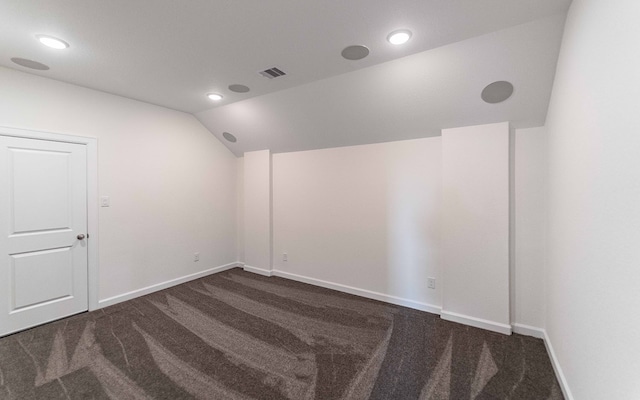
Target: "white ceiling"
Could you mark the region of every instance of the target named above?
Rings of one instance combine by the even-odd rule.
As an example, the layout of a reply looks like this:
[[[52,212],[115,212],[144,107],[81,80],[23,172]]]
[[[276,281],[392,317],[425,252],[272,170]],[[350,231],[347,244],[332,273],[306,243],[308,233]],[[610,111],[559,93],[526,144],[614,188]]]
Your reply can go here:
[[[231,150],[238,156],[247,151],[270,149],[274,152],[287,152],[419,138],[440,135],[440,129],[498,122],[510,121],[515,128],[544,126],[559,51],[565,15],[560,14],[352,72],[197,113],[196,117]],[[489,104],[482,101],[480,95],[485,86],[497,80],[506,80],[514,84],[514,95],[503,103]],[[221,137],[224,130],[237,136],[237,143],[229,143]]]
[[[238,143],[229,146],[235,153],[264,148],[285,151],[375,142],[432,135],[436,127],[459,126],[467,121],[516,120],[523,124],[540,124],[546,109],[561,32],[562,17],[547,19],[565,13],[571,0],[233,0],[64,0],[0,0],[0,65],[196,114],[218,138],[226,130],[238,136]],[[493,80],[510,79],[517,88],[513,99],[492,108],[476,101],[483,86]],[[343,48],[355,44],[367,45],[372,53],[361,61],[348,61],[339,56]],[[67,41],[72,46],[63,52],[47,48],[36,42],[35,34],[49,34]],[[412,30],[413,38],[404,46],[391,46],[386,40],[387,33],[400,28]],[[11,63],[11,57],[28,58],[51,66],[49,71],[35,71]],[[275,66],[285,70],[288,76],[271,80],[258,75],[258,71]],[[237,83],[250,86],[250,93],[231,93],[226,86]],[[204,96],[213,91],[226,96],[220,103],[213,103]]]

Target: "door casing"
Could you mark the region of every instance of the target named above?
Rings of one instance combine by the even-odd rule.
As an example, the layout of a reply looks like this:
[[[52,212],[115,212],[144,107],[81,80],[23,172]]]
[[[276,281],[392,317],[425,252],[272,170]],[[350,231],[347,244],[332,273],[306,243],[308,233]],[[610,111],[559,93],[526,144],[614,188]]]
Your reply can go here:
[[[88,310],[92,311],[100,308],[99,301],[99,272],[98,245],[99,241],[98,228],[98,166],[97,162],[98,158],[98,138],[92,137],[78,136],[10,127],[0,126],[0,135],[5,136],[80,144],[86,145],[87,155],[87,232],[89,236],[87,241],[88,251],[87,257],[88,279],[87,285],[88,291]]]

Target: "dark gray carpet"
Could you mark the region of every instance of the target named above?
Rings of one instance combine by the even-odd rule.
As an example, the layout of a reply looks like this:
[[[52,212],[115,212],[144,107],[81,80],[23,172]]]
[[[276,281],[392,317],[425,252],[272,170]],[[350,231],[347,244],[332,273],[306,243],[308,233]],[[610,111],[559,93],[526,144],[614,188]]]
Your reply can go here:
[[[506,336],[445,321],[434,315],[370,300],[279,278],[267,278],[234,269],[97,311],[68,318],[0,339],[0,399],[386,399],[562,399],[543,341],[518,335]]]

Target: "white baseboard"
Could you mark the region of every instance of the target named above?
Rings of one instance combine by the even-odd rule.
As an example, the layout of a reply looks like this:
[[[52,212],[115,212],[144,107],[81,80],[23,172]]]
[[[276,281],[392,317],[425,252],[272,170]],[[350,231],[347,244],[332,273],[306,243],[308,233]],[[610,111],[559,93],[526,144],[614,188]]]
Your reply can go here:
[[[273,274],[272,270],[269,270],[261,268],[251,266],[247,265],[242,265],[244,271],[250,272],[269,277],[273,275]]]
[[[192,274],[153,285],[126,293],[98,301],[98,308],[102,308],[122,302],[174,286],[206,276],[224,271],[241,265],[241,263],[235,262],[212,268]]]
[[[273,270],[271,275],[314,285],[347,293],[367,298],[415,309],[435,314],[440,314],[440,307],[426,303],[411,300],[390,295],[349,286],[308,277],[290,273],[279,270]]]
[[[515,333],[527,336],[536,337],[534,338],[544,339],[545,332],[543,329],[523,324],[513,323],[512,326],[512,331]]]
[[[557,358],[551,342],[546,330],[543,330],[544,338],[544,342],[552,364],[556,377],[558,381],[563,394],[566,400],[573,400],[574,398],[569,388],[568,384],[564,375],[558,359]]]
[[[487,330],[496,332],[507,335],[511,335],[512,331],[511,325],[505,324],[469,316],[447,311],[442,310],[440,314],[442,319],[449,321],[471,326]]]

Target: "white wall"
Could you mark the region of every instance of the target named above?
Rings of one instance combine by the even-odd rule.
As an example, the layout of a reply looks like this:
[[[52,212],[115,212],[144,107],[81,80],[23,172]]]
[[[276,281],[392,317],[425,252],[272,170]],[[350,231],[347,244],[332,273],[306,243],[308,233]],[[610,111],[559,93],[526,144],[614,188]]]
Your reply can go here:
[[[640,95],[640,53],[637,48],[640,37],[640,2],[633,0],[604,1],[596,0],[574,0],[569,13],[547,121],[549,137],[549,195],[546,329],[569,386],[576,399],[640,399],[640,113],[638,107]]]
[[[443,191],[442,216],[442,242],[444,286],[443,295],[443,318],[505,333],[511,332],[509,309],[509,123],[494,124],[442,130]]]
[[[260,270],[264,273],[271,270],[272,258],[272,232],[271,167],[271,154],[269,150],[245,152],[243,166],[243,191],[244,205],[242,218],[244,222],[243,230],[244,234],[244,261],[247,268],[254,268]]]
[[[542,128],[532,128],[515,130],[515,180],[514,200],[515,206],[514,222],[515,232],[515,267],[512,271],[513,296],[512,303],[513,323],[536,328],[544,328],[544,297],[545,229],[546,207],[546,177],[547,169],[546,146],[546,130]]]
[[[309,278],[315,283],[327,282],[413,301],[405,304],[433,311],[442,306],[443,272],[441,260],[441,214],[446,207],[440,199],[442,188],[442,137],[380,144],[278,154],[273,154],[273,270]],[[506,233],[508,182],[507,123],[493,125],[462,128],[472,139],[464,148],[449,149],[452,160],[470,160],[470,153],[478,153],[480,163],[489,163],[493,169],[484,174],[485,180],[476,180],[485,195],[498,195],[501,207],[481,207],[476,210],[481,221],[491,221],[478,228],[492,230],[482,238],[483,244],[499,248],[500,260],[499,271],[481,270],[481,288],[473,291],[484,300],[485,292],[500,293],[501,324],[515,323],[540,330],[543,326],[543,293],[545,149],[544,128],[517,130],[515,138],[515,251],[513,320],[503,313],[509,308],[507,259],[504,246],[509,245]],[[464,289],[453,283],[449,293],[452,304],[468,294],[470,286],[464,283]],[[477,248],[466,242],[455,248],[455,252],[475,259]],[[484,303],[480,311],[470,310],[470,317],[482,318],[488,305]],[[499,131],[497,142],[491,135],[482,138],[482,130]],[[436,290],[427,288],[426,277],[436,277]],[[265,184],[268,174],[263,174],[263,191],[267,190]],[[289,261],[283,261],[283,253],[287,253]],[[480,303],[474,296],[471,302]],[[470,198],[478,198],[475,192]]]
[[[236,162],[237,166],[237,217],[236,223],[237,229],[236,235],[237,239],[237,260],[243,263],[245,262],[244,243],[244,203],[244,157],[239,157]]]
[[[4,126],[99,138],[99,194],[111,197],[111,208],[100,208],[99,223],[100,299],[105,299],[207,269],[236,261],[236,158],[191,115],[144,103],[0,67],[0,125]],[[200,252],[200,262],[193,262],[193,252]]]
[[[441,303],[440,285],[435,290],[427,288],[427,277],[435,277],[440,284],[439,258],[440,241],[439,224],[441,176],[441,139],[436,137],[423,139],[378,144],[279,154],[273,154],[274,250],[274,269],[311,278],[371,291],[438,307]],[[281,260],[284,252],[288,253],[288,261]]]

